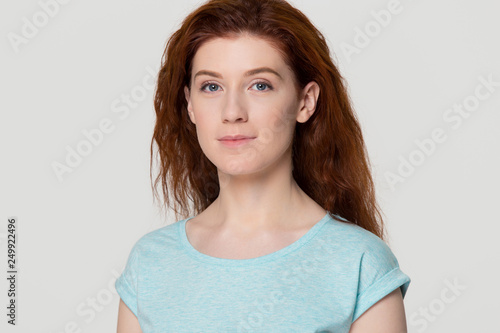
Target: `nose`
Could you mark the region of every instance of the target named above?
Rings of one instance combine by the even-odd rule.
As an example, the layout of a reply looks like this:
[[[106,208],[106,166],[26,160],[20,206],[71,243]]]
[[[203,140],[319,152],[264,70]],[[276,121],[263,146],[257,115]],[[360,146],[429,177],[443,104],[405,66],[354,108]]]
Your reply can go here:
[[[221,117],[222,122],[243,122],[247,121],[248,115],[247,110],[247,106],[243,96],[236,90],[225,93],[225,100],[224,104],[222,108]]]

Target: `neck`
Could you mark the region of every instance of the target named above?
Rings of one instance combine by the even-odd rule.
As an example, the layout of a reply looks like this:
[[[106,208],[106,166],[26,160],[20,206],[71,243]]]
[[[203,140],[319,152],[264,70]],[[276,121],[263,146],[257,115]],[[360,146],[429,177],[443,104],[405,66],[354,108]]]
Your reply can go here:
[[[220,194],[211,206],[213,210],[211,215],[217,226],[224,229],[228,229],[247,234],[289,226],[289,223],[304,215],[299,213],[304,211],[306,205],[307,195],[302,191],[293,178],[291,158],[278,161],[276,165],[260,172],[242,175],[229,175],[219,172]]]

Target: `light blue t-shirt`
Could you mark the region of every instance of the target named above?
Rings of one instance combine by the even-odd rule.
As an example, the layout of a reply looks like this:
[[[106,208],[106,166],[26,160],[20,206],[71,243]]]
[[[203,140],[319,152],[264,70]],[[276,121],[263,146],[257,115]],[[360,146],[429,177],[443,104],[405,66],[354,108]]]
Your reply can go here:
[[[137,317],[143,333],[162,332],[188,333],[254,332],[347,333],[353,321],[378,301],[400,286],[404,298],[411,279],[401,271],[397,260],[388,246],[378,237],[357,225],[335,220],[341,217],[328,213],[299,239],[288,246],[270,254],[250,259],[228,259],[209,256],[197,251],[188,241],[185,230],[186,221],[194,217],[187,218],[145,234],[133,246],[123,272],[116,282],[115,287],[122,300]]]

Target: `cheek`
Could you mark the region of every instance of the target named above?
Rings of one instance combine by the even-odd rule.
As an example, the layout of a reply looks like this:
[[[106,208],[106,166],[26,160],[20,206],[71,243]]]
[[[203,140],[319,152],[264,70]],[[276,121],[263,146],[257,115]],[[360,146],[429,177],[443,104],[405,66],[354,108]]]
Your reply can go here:
[[[210,114],[207,112],[208,110],[201,109],[195,106],[197,104],[193,104],[192,115],[194,118],[195,127],[198,140],[201,146],[203,147],[205,141],[209,140],[210,136],[214,135],[211,130],[212,124],[214,117],[210,117]]]
[[[214,110],[216,110],[215,104],[208,102],[200,102],[195,98],[191,99],[192,111],[196,122],[196,126],[198,130],[203,130],[211,125],[214,121],[216,119]]]
[[[285,136],[295,128],[296,120],[296,106],[289,103],[285,103],[276,103],[272,108],[268,108],[266,113],[267,117],[267,126],[270,131],[274,133],[278,136]]]
[[[285,145],[292,139],[296,123],[295,116],[291,116],[289,111],[279,108],[277,109],[267,109],[265,114],[261,115],[263,117],[257,121],[259,129],[259,142],[263,144],[274,145]]]
[[[205,142],[205,144],[211,140],[211,139],[215,139],[216,134],[212,124],[211,123],[206,114],[201,114],[201,113],[196,115],[197,124],[196,125],[196,130],[199,142],[203,145]]]

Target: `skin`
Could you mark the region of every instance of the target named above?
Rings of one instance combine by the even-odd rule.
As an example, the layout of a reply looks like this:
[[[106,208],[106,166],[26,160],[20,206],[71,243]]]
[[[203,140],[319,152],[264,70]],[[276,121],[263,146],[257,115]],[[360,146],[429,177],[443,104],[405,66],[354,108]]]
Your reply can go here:
[[[266,240],[261,243],[272,242],[281,231],[302,229],[304,233],[325,215],[326,211],[305,194],[293,179],[291,152],[293,133],[297,122],[306,122],[315,111],[320,89],[316,82],[311,82],[298,92],[294,73],[286,64],[280,53],[267,41],[248,35],[241,35],[236,38],[218,38],[210,40],[200,47],[194,57],[190,89],[186,86],[184,90],[190,120],[195,124],[199,143],[207,158],[217,167],[220,186],[219,197],[203,212],[188,222],[202,225],[215,232],[220,243],[230,242],[248,244],[248,240]],[[355,321],[349,333],[375,332],[394,333],[407,332],[402,296],[399,288],[369,309]],[[136,333],[141,332],[137,319],[124,303],[120,300],[117,333]],[[223,136],[237,134],[248,135],[256,138],[238,149],[225,147],[218,139]],[[267,67],[279,75],[264,71],[247,75],[251,70]]]
[[[134,314],[120,298],[118,313],[117,333],[142,333],[140,325],[137,318]]]
[[[217,168],[221,188],[218,198],[199,216],[189,221],[194,224],[199,220],[210,221],[211,227],[219,229],[221,234],[226,234],[228,238],[233,237],[249,238],[262,236],[275,230],[309,225],[320,220],[327,213],[301,190],[292,177],[291,145],[296,122],[306,122],[314,113],[320,88],[316,82],[311,82],[298,94],[293,71],[286,65],[280,53],[267,41],[247,35],[236,38],[217,38],[204,43],[198,50],[193,60],[191,89],[184,88],[190,120],[196,125],[199,144],[206,156]],[[251,142],[236,149],[226,147],[217,140],[222,136],[240,134],[256,137]],[[245,76],[246,72],[263,67],[270,68],[280,76],[267,72]]]
[[[360,316],[351,326],[349,333],[407,333],[406,315],[405,314],[404,304],[400,288],[398,288],[373,305]]]

